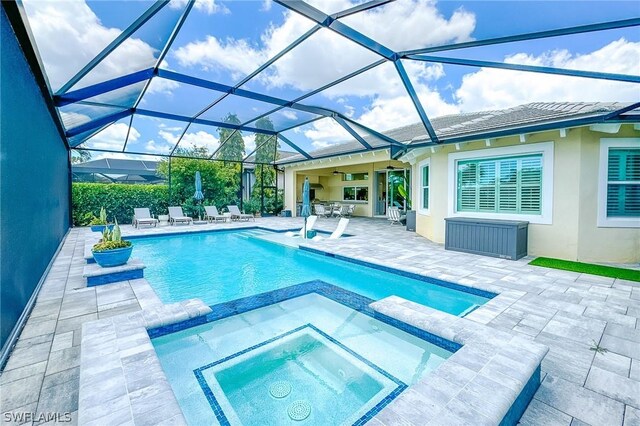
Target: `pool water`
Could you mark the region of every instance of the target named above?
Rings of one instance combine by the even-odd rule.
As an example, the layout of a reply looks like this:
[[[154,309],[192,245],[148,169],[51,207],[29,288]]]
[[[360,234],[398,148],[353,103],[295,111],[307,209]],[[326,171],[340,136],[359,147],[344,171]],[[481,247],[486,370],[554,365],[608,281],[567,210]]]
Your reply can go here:
[[[138,238],[134,240],[134,256],[141,259],[146,266],[145,277],[165,304],[192,298],[201,298],[208,306],[312,280],[321,280],[344,288],[375,300],[394,295],[455,315],[461,315],[486,302],[488,298],[388,272],[261,240],[259,236],[268,231],[256,230],[184,234],[172,236]]]
[[[317,293],[309,294],[152,339],[162,366],[189,424],[302,425],[330,425],[353,424],[373,416],[408,386],[421,380],[450,356],[451,352]]]

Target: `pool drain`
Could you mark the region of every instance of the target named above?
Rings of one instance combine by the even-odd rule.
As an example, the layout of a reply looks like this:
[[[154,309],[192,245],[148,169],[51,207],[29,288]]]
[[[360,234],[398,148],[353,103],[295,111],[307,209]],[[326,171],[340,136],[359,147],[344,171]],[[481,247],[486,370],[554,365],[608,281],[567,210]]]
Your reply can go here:
[[[305,419],[309,416],[311,412],[311,408],[310,404],[306,401],[302,400],[299,400],[294,402],[289,406],[288,410],[288,414],[291,419],[297,421],[301,421]]]
[[[285,381],[277,381],[271,385],[269,389],[269,393],[275,398],[283,398],[289,395],[291,391],[291,386],[289,382]]]

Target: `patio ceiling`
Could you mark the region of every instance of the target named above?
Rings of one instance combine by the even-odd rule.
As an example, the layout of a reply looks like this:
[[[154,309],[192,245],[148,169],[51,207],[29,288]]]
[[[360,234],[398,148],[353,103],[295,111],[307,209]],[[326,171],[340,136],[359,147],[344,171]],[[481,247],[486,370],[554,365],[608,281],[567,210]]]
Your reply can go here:
[[[478,31],[463,39],[444,37],[434,41],[432,33],[448,29],[434,27],[410,46],[402,40],[402,22],[389,22],[384,29],[374,31],[363,23],[371,19],[381,21],[411,0],[375,0],[357,3],[278,0],[271,2],[230,2],[170,0],[130,2],[60,1],[53,10],[40,0],[25,0],[17,10],[41,59],[40,67],[48,81],[48,88],[70,148],[138,155],[178,156],[184,147],[204,147],[212,154],[208,158],[225,160],[221,147],[236,134],[243,138],[246,148],[244,160],[255,154],[255,134],[275,136],[284,150],[296,150],[301,161],[314,159],[313,149],[350,140],[352,148],[344,154],[394,146],[394,152],[410,149],[404,142],[385,134],[389,127],[362,117],[384,99],[373,87],[362,87],[363,76],[379,75],[390,86],[398,87],[396,98],[406,100],[412,107],[395,127],[419,123],[428,138],[420,146],[451,142],[433,128],[433,109],[424,93],[425,73],[445,69],[497,69],[519,72],[576,77],[588,83],[599,80],[638,85],[640,75],[560,66],[543,66],[527,62],[488,60],[496,54],[483,56],[483,48],[531,43],[558,48],[559,40],[594,33],[628,38],[640,25],[640,17],[630,17],[613,7],[601,9],[598,17],[576,12],[579,18],[566,20],[576,25],[538,29],[523,16],[519,22],[503,22],[491,31]],[[78,22],[57,22],[64,32],[65,25],[76,30],[74,38],[85,51],[58,53],[66,48],[49,41],[44,22],[76,18]],[[623,114],[638,107],[638,103],[603,114],[599,121],[620,120]],[[307,63],[310,50],[326,61],[311,78]],[[456,2],[449,23],[467,8],[473,11],[473,2]],[[345,48],[334,55],[323,50],[323,43]],[[222,49],[228,57],[210,57],[214,49]],[[503,2],[503,7],[517,11],[519,4]],[[63,56],[74,64],[62,63]],[[357,107],[347,104],[357,99]],[[51,14],[48,21],[41,16]],[[518,32],[521,27],[531,31]]]

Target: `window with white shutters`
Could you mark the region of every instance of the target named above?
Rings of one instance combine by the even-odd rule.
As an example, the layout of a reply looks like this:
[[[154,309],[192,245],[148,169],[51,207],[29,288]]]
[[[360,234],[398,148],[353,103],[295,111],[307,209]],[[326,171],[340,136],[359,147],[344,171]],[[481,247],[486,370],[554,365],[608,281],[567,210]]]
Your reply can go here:
[[[542,154],[524,156],[458,161],[457,166],[457,212],[478,212],[527,214],[539,215],[542,211]]]

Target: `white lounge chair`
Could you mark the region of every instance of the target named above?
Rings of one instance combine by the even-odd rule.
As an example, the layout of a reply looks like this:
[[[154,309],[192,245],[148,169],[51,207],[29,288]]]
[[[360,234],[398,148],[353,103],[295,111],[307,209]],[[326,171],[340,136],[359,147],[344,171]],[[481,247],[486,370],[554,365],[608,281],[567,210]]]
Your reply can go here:
[[[218,210],[217,210],[216,206],[205,206],[205,219],[211,221],[216,221],[214,222],[220,221],[225,222],[227,218],[226,216],[219,214]]]
[[[307,218],[306,225],[306,231],[308,231],[312,230],[315,224],[318,217],[319,216],[313,215],[312,215]],[[288,231],[284,234],[290,237],[304,237],[305,228],[304,226],[297,232]]]
[[[249,214],[241,213],[237,205],[228,205],[227,208],[229,212],[230,214],[231,212],[231,219],[234,220],[244,220],[249,221],[247,220],[251,219],[255,221],[255,218],[253,214]]]
[[[396,207],[389,207],[387,214],[391,225],[396,224],[401,224],[400,219],[401,219],[401,215],[399,209]]]
[[[193,218],[185,216],[181,207],[177,206],[177,207],[168,207],[169,212],[170,224],[182,223],[186,223],[188,224],[193,222]]]
[[[137,228],[141,225],[150,225],[157,226],[159,220],[155,218],[151,215],[149,208],[134,208],[134,212],[133,223],[134,227]]]
[[[334,231],[327,239],[337,239],[341,237],[346,229],[347,226],[349,222],[349,218],[341,218],[335,230]],[[319,235],[313,237],[312,241],[319,241],[324,239],[326,238]]]

